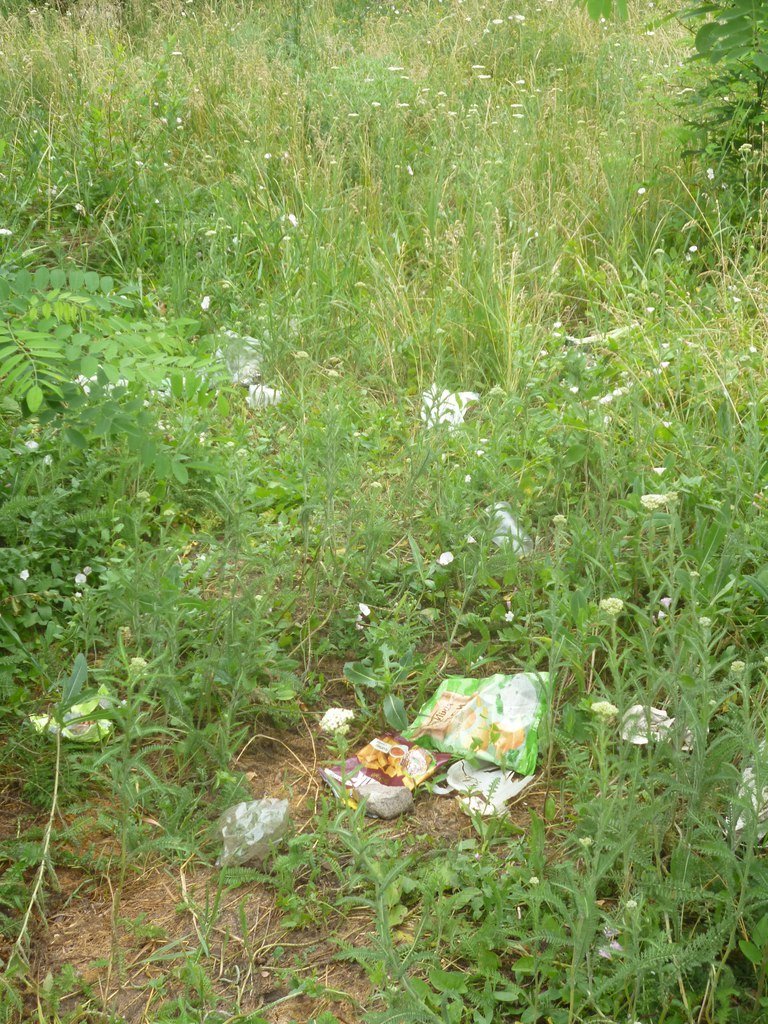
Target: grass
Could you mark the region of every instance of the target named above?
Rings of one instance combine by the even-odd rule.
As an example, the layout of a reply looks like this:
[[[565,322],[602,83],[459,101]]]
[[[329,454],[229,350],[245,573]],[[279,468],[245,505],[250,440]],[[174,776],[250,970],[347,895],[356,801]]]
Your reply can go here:
[[[766,726],[765,270],[756,156],[744,153],[741,177],[681,154],[678,107],[689,40],[674,23],[653,23],[657,9],[636,8],[628,24],[596,24],[570,5],[466,2],[219,4],[77,4],[57,10],[4,3],[0,30],[0,249],[3,320],[24,334],[43,396],[33,415],[10,375],[0,387],[1,605],[0,1020],[298,1022],[757,1024],[767,1012],[768,903],[764,855],[740,773],[759,757]],[[384,697],[399,696],[411,718],[447,673],[548,670],[555,689],[535,787],[501,820],[470,819],[425,786],[413,817],[385,826],[335,802],[315,772],[337,752],[317,726],[328,706],[355,707],[352,749],[384,729]],[[290,797],[295,830],[263,867],[216,869],[218,814],[254,794]],[[86,692],[103,684],[120,699],[110,740],[88,747],[35,734],[26,718],[55,706],[80,653],[87,658]],[[590,706],[662,705],[694,734],[692,751],[678,741],[636,749]],[[264,383],[282,390],[281,404],[252,410],[220,367],[224,329],[259,339]],[[421,391],[432,385],[482,394],[459,430],[428,429],[420,418]],[[492,545],[488,508],[509,500],[536,546],[526,559]],[[380,685],[353,688],[342,665],[369,659]],[[63,269],[64,300],[51,298],[53,277],[17,278],[42,267]],[[66,381],[96,375],[87,397]],[[624,603],[616,619],[599,607],[610,596]],[[668,495],[655,511],[641,497]]]

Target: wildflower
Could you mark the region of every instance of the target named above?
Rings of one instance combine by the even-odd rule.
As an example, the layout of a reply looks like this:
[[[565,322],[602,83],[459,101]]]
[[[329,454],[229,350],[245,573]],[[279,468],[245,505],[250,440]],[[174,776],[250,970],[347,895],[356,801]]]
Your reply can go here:
[[[446,551],[439,556],[437,560],[438,564],[442,566],[447,566],[451,564],[454,560],[454,555],[450,551]]]
[[[364,603],[359,603],[358,606],[360,614],[365,617],[370,617],[371,613],[370,607]]]
[[[730,670],[732,674],[740,675],[744,673],[746,666],[744,661],[737,660],[731,663]]]
[[[611,617],[614,618],[618,617],[622,612],[624,608],[624,602],[620,599],[616,597],[611,597],[600,600],[599,609]]]
[[[468,544],[472,545],[477,543],[476,540],[472,534],[468,535],[466,539]]]
[[[531,876],[529,880],[529,885],[534,886],[534,887],[539,885],[540,883],[540,879],[536,876]]]
[[[470,474],[466,474],[464,478],[464,482],[467,483],[471,483],[472,478]]]
[[[618,707],[607,701],[598,701],[591,704],[591,711],[597,716],[606,720],[609,720],[615,717],[618,713]]]
[[[30,578],[30,573],[28,569],[24,569],[19,573],[19,577],[21,580],[26,582]]]
[[[292,213],[287,213],[286,218],[292,227],[294,228],[298,227],[298,219],[296,215]]]
[[[708,168],[706,172],[708,180],[713,180],[715,176],[715,172],[714,172],[713,168]]]
[[[552,520],[553,525],[557,526],[561,526],[567,524],[567,517],[562,514],[556,514]]]
[[[25,441],[25,447],[30,451],[35,451],[39,449],[39,443],[33,440]]]
[[[49,454],[44,457],[42,461],[45,466],[51,466],[54,460],[52,455]]]
[[[4,228],[0,228],[0,236],[7,237],[11,236],[12,234],[12,230],[8,228],[2,227]]]
[[[338,708],[330,708],[324,714],[319,724],[321,732],[331,733],[337,736],[343,736],[348,733],[351,722],[355,718],[355,713],[352,709]]]
[[[504,616],[504,620],[509,623],[513,622],[515,618],[515,614],[511,610],[507,610]]]
[[[204,312],[208,310],[210,306],[211,301],[210,296],[206,295],[203,298],[200,304],[201,308]]]
[[[87,580],[87,577],[83,572],[76,574],[74,580],[75,584],[79,586],[86,584]]]
[[[647,189],[645,187],[642,187],[638,188],[637,193],[638,195],[642,195],[646,194]]]
[[[129,663],[128,669],[129,675],[140,675],[148,666],[147,661],[141,657],[132,657]]]
[[[637,900],[632,899],[628,899],[625,905],[625,908],[630,911],[635,910],[638,906]]]
[[[583,837],[579,838],[578,843],[585,849],[589,849],[593,845],[593,841],[592,837],[588,836]]]
[[[300,360],[305,360],[310,358],[309,353],[303,350],[298,350],[293,353],[293,358]]]
[[[712,623],[712,619],[707,616],[701,616],[699,619],[699,624],[702,628],[707,629],[711,627]]]
[[[691,245],[688,251],[691,253],[696,253],[698,250],[698,246],[694,245]]]
[[[666,507],[677,496],[672,493],[668,494],[650,493],[641,496],[640,499],[641,504],[646,511],[654,511]]]

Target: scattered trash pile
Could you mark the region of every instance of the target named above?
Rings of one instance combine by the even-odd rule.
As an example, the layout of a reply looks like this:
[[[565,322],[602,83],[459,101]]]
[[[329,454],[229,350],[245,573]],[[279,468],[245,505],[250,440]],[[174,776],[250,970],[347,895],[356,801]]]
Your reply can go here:
[[[364,802],[367,815],[390,819],[412,809],[414,789],[453,761],[442,784],[432,790],[440,795],[459,794],[461,807],[469,814],[495,815],[504,813],[507,802],[526,788],[533,779],[538,753],[539,728],[550,702],[549,676],[536,672],[511,675],[496,674],[483,680],[457,676],[447,677],[419,712],[413,724],[400,736],[377,737],[343,763],[319,772],[339,797],[354,806]]]
[[[247,403],[253,410],[279,404],[282,398],[281,390],[262,384],[262,350],[260,342],[254,337],[247,335],[241,336],[230,330],[224,330],[221,335],[221,344],[215,354],[217,359],[224,363],[234,385],[238,385],[248,390]]]

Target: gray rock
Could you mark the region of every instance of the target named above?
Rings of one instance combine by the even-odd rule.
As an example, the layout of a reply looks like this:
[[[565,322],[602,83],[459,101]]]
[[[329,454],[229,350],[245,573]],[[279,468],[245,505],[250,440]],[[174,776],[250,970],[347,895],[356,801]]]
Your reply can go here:
[[[370,779],[365,785],[360,787],[354,791],[356,798],[365,804],[365,815],[386,819],[392,819],[411,811],[414,805],[412,792],[406,786],[387,786]]]

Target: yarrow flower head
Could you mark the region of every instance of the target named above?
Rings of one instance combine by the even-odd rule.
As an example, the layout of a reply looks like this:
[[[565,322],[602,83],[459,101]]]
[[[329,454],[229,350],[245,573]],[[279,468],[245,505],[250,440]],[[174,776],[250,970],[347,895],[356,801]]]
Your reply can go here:
[[[744,673],[746,666],[745,662],[740,660],[736,660],[731,663],[730,670],[734,674],[740,675]]]
[[[611,617],[614,618],[618,617],[624,609],[624,603],[620,598],[610,597],[601,600],[599,604],[599,609]]]
[[[438,564],[442,566],[447,566],[451,564],[454,560],[454,555],[450,551],[446,551],[439,556],[437,560]]]
[[[559,526],[567,524],[567,517],[562,514],[557,514],[553,517],[552,522],[555,526]]]
[[[591,711],[598,717],[607,720],[614,718],[618,713],[618,708],[612,703],[603,700],[591,703]]]
[[[337,736],[345,736],[349,730],[351,722],[355,718],[355,713],[352,709],[338,708],[330,708],[325,713],[320,722],[320,728],[322,732],[333,734]]]
[[[641,504],[646,511],[655,511],[664,508],[676,500],[677,495],[674,491],[669,493],[653,493],[645,494],[640,497]]]

